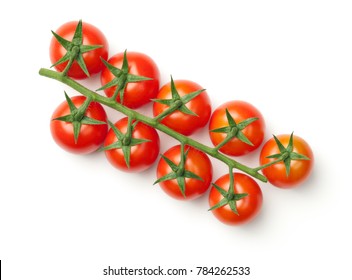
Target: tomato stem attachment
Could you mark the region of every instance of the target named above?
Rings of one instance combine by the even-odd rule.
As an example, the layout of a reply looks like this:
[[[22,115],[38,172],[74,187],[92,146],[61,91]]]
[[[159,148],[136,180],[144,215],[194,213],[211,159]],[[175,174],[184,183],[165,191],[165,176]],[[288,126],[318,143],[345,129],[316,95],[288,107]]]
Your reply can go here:
[[[121,69],[114,66],[107,61],[102,58],[101,59],[104,64],[114,77],[111,81],[101,87],[96,91],[103,90],[113,87],[117,87],[116,88],[111,98],[114,102],[118,96],[120,99],[120,103],[123,104],[124,98],[124,93],[128,83],[134,83],[144,81],[151,80],[151,78],[129,74],[129,66],[127,56],[127,50],[124,51],[123,63]]]
[[[284,147],[283,145],[275,135],[273,135],[275,141],[279,149],[280,153],[271,155],[266,158],[271,158],[276,159],[268,163],[253,169],[256,171],[258,171],[280,162],[283,162],[285,166],[286,172],[286,176],[288,177],[290,173],[291,163],[292,160],[311,160],[307,156],[297,153],[293,151],[294,147],[293,138],[293,133],[292,131],[287,147]]]
[[[105,122],[90,118],[86,116],[86,112],[92,100],[91,96],[86,97],[86,99],[82,105],[78,108],[76,107],[65,91],[65,95],[66,101],[70,110],[70,114],[56,118],[55,118],[51,121],[62,121],[72,123],[74,135],[74,141],[77,145],[78,139],[82,124],[91,125],[98,125],[105,124]]]
[[[249,195],[246,193],[238,193],[240,194],[235,193],[234,189],[235,181],[235,175],[233,172],[233,168],[230,167],[229,170],[229,183],[230,183],[228,191],[225,190],[213,183],[213,187],[223,196],[223,198],[220,202],[209,209],[209,211],[211,211],[222,207],[228,205],[231,209],[236,215],[239,215],[237,208],[236,202]]]
[[[85,53],[103,47],[100,45],[83,45],[83,34],[82,19],[77,24],[75,32],[73,36],[72,41],[69,41],[52,31],[53,35],[63,48],[68,52],[50,67],[52,67],[62,63],[67,62],[66,66],[61,74],[64,78],[67,74],[75,60],[79,66],[88,78],[90,76],[82,55]]]
[[[62,75],[65,76],[66,76],[68,72],[71,67],[77,56],[79,51],[79,47],[78,46],[74,46],[72,49],[72,54],[71,52],[70,58],[66,66],[62,72]]]
[[[40,75],[57,80],[69,86],[79,92],[83,95],[89,97],[94,101],[98,102],[115,110],[137,121],[140,121],[172,137],[181,143],[195,148],[209,155],[210,156],[219,160],[226,164],[230,168],[237,169],[263,182],[267,182],[267,178],[256,170],[245,165],[217,151],[212,147],[203,144],[193,139],[175,131],[164,125],[154,118],[148,117],[117,102],[88,89],[76,81],[68,77],[64,77],[59,73],[55,71],[43,68],[39,72]]]
[[[224,140],[217,145],[214,149],[217,151],[220,149],[230,141],[234,138],[236,138],[245,143],[251,146],[253,146],[253,144],[245,135],[242,131],[244,129],[249,125],[254,122],[258,120],[258,118],[252,117],[254,118],[249,118],[240,122],[239,121],[238,125],[231,115],[227,108],[226,109],[226,114],[227,120],[229,125],[227,126],[211,130],[211,132],[216,133],[226,133],[226,136]]]
[[[155,121],[159,121],[171,114],[175,111],[178,110],[183,113],[189,115],[198,116],[198,115],[189,109],[186,105],[188,102],[195,98],[204,91],[205,91],[205,89],[197,90],[199,91],[192,92],[181,97],[179,93],[178,92],[173,79],[171,75],[171,92],[172,98],[170,99],[152,99],[152,101],[163,104],[168,106],[170,107],[158,115],[154,118]]]

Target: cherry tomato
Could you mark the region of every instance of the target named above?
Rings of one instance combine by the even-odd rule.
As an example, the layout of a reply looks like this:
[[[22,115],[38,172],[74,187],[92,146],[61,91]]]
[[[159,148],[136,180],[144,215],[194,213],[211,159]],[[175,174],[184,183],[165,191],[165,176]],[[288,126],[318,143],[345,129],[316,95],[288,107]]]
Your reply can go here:
[[[85,116],[96,120],[105,122],[105,124],[97,124],[93,125],[87,124],[82,124],[77,142],[75,144],[73,123],[53,119],[67,115],[71,112],[67,101],[63,102],[57,107],[52,116],[52,120],[50,123],[51,134],[56,143],[65,150],[72,153],[81,154],[86,154],[96,151],[102,144],[107,134],[108,129],[106,112],[100,104],[96,102],[91,102],[86,111]],[[83,104],[86,99],[84,96],[75,96],[71,98],[74,105],[78,108]]]
[[[148,56],[142,53],[134,52],[127,52],[127,57],[129,72],[129,74],[150,78],[152,79],[138,82],[131,82],[127,84],[124,92],[123,105],[133,109],[138,108],[148,103],[157,96],[159,88],[160,73],[156,63]],[[108,63],[117,68],[121,69],[123,63],[124,53],[119,53],[109,58]],[[109,70],[109,69],[105,67],[102,72],[101,77],[101,82],[102,86],[112,81],[115,77]],[[113,86],[104,90],[105,94],[109,97],[113,96],[117,86]],[[120,97],[118,94],[117,101],[120,102]]]
[[[203,127],[208,123],[211,113],[211,104],[210,100],[206,91],[204,91],[184,105],[197,115],[193,115],[187,114],[178,110],[175,111],[161,120],[161,123],[182,134],[186,135],[190,135],[199,129]],[[191,81],[185,80],[175,80],[174,83],[178,93],[180,97],[184,96],[191,93],[202,89],[201,86]],[[171,83],[168,83],[162,87],[157,95],[157,99],[172,99],[171,87]],[[153,107],[153,112],[154,116],[159,115],[170,107],[167,105],[156,102],[155,101]]]
[[[280,188],[292,188],[297,186],[305,180],[307,179],[312,170],[314,162],[313,153],[309,145],[305,140],[298,136],[293,135],[293,152],[306,156],[310,160],[291,160],[290,165],[290,171],[287,177],[285,164],[282,161],[274,164],[262,170],[263,173],[267,178],[270,183]],[[268,156],[279,154],[280,152],[279,148],[273,137],[264,144],[264,145],[261,151],[260,158],[260,164],[263,165],[271,162],[275,160],[275,158],[268,158]],[[276,136],[279,141],[281,142],[284,147],[288,146],[291,135],[286,134]]]
[[[263,199],[262,193],[260,188],[258,184],[250,177],[244,174],[240,173],[234,173],[234,190],[235,194],[241,194],[246,193],[248,195],[236,201],[236,205],[238,214],[234,213],[228,204],[216,209],[212,210],[213,215],[222,222],[229,225],[237,225],[249,222],[257,215],[261,208]],[[222,194],[213,186],[210,191],[209,198],[209,203],[210,207],[212,207],[220,202],[224,198]],[[218,186],[225,191],[229,191],[230,181],[230,177],[228,173],[218,179],[214,184]]]
[[[252,122],[241,131],[244,135],[252,144],[251,145],[242,141],[236,137],[230,140],[230,141],[220,148],[220,151],[228,155],[235,156],[239,156],[244,155],[258,148],[261,144],[264,138],[265,124],[263,116],[253,105],[243,101],[231,101],[223,104],[216,109],[213,113],[210,120],[209,127],[210,132],[209,132],[212,143],[216,146],[222,142],[228,134],[219,132],[211,132],[211,130],[229,126],[226,110],[227,109],[237,125],[243,121],[250,118],[258,118],[257,120]]]
[[[132,132],[132,138],[137,139],[143,139],[148,141],[130,147],[130,155],[129,168],[125,159],[125,155],[122,148],[118,148],[107,150],[105,150],[105,154],[109,162],[115,167],[123,171],[130,172],[140,172],[145,170],[152,166],[159,154],[160,140],[157,131],[152,127],[140,122],[138,122],[135,126]],[[116,128],[126,135],[128,128],[128,118],[126,117],[121,119],[114,124]],[[110,129],[104,143],[104,148],[114,143],[118,142],[118,138],[111,127]]]
[[[103,47],[86,52],[82,54],[85,64],[90,75],[98,74],[103,68],[103,64],[101,58],[107,59],[108,55],[108,42],[104,34],[97,28],[89,23],[82,22],[83,45],[100,45]],[[65,55],[67,51],[58,41],[55,37],[53,37],[50,44],[50,58],[52,63],[55,63]],[[68,22],[62,25],[55,33],[67,40],[72,41],[78,22],[73,20],[72,22]],[[77,79],[83,79],[88,77],[83,71],[76,61],[74,61],[73,64],[68,72],[68,76]],[[57,71],[61,72],[66,68],[67,62],[62,63],[55,66]]]
[[[189,200],[197,198],[204,194],[209,188],[212,178],[212,165],[210,160],[206,154],[191,147],[185,146],[184,151],[187,152],[184,169],[191,172],[200,178],[184,178],[185,188],[185,197],[182,193],[179,185],[177,179],[173,179],[160,182],[159,184],[163,190],[170,196],[176,199],[183,200]],[[171,148],[162,155],[170,160],[175,164],[179,166],[181,159],[181,146],[178,145]],[[167,163],[162,157],[157,165],[157,178],[159,179],[168,174],[173,172],[172,168]]]

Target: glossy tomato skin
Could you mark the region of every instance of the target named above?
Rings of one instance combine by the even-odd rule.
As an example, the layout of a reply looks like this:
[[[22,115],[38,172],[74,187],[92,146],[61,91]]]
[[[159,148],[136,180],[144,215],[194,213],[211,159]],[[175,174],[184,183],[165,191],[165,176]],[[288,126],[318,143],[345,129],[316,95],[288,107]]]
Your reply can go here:
[[[98,102],[91,102],[86,112],[86,116],[97,120],[105,122],[105,124],[93,125],[88,125],[82,124],[77,143],[75,143],[74,136],[74,132],[72,123],[56,120],[53,119],[70,114],[70,110],[67,102],[65,100],[57,107],[52,116],[50,124],[50,128],[53,139],[60,147],[69,152],[77,154],[88,154],[94,152],[101,146],[104,141],[108,131],[107,116],[103,107]],[[74,105],[78,108],[83,104],[86,99],[84,96],[75,96],[71,98]]]
[[[245,143],[236,138],[233,139],[221,148],[220,151],[231,156],[241,156],[250,153],[259,147],[263,141],[265,132],[265,124],[264,119],[259,110],[249,103],[242,101],[229,101],[218,107],[212,114],[209,125],[209,130],[211,130],[227,126],[229,125],[226,115],[226,109],[228,110],[237,124],[249,118],[255,117],[259,119],[255,121],[242,130],[244,134],[251,142],[253,146]],[[216,146],[226,138],[226,133],[216,133],[210,131],[209,133],[212,143]]]
[[[269,182],[273,185],[277,187],[285,189],[292,188],[296,187],[308,178],[311,173],[314,163],[314,156],[312,150],[307,142],[302,138],[293,134],[293,152],[295,152],[304,155],[311,160],[292,160],[291,162],[290,173],[288,177],[286,174],[286,169],[284,163],[280,162],[272,165],[262,170],[264,176],[266,176]],[[267,157],[274,154],[278,154],[280,151],[273,137],[264,144],[264,145],[261,151],[260,158],[260,165],[266,164],[275,160]],[[289,143],[290,135],[286,134],[276,136],[285,148]]]
[[[211,104],[210,100],[206,91],[204,91],[186,104],[186,107],[198,115],[196,116],[186,114],[177,110],[171,114],[166,117],[162,119],[161,123],[180,133],[184,135],[190,135],[199,129],[203,127],[208,123],[211,113]],[[175,86],[180,96],[181,97],[193,92],[203,89],[200,85],[191,81],[187,80],[174,80]],[[157,99],[172,99],[171,88],[171,83],[168,83],[162,87],[157,95]],[[160,103],[154,102],[153,107],[153,113],[155,117],[160,114],[164,111],[170,107]]]
[[[83,41],[83,45],[102,45],[102,47],[82,54],[87,68],[90,75],[98,74],[103,68],[103,64],[100,58],[107,59],[108,55],[108,42],[104,34],[97,28],[89,23],[84,22],[82,23]],[[54,36],[51,41],[49,50],[50,52],[50,57],[52,64],[56,63],[60,59],[66,54],[66,49],[59,43]],[[55,32],[62,37],[67,40],[71,41],[75,32],[78,21],[72,21],[64,24],[58,28]],[[84,79],[88,77],[82,70],[76,61],[75,61],[68,72],[68,76],[75,79]],[[55,66],[55,69],[60,72],[64,70],[68,62],[64,62]]]
[[[263,198],[262,192],[258,184],[250,177],[244,174],[240,173],[234,173],[234,178],[235,182],[234,189],[235,193],[240,194],[245,193],[249,194],[247,196],[241,199],[236,202],[237,210],[239,215],[235,214],[228,205],[212,210],[212,212],[216,218],[225,224],[230,225],[239,225],[250,222],[253,218],[257,216],[262,206]],[[209,203],[210,207],[212,207],[220,202],[223,198],[219,191],[212,187],[210,191],[209,198]],[[218,185],[218,186],[227,191],[228,191],[230,183],[230,177],[228,173],[218,179],[214,184]]]
[[[133,83],[128,83],[124,92],[123,105],[124,105],[132,109],[138,108],[148,103],[157,96],[159,90],[160,78],[160,73],[157,65],[150,57],[142,53],[134,52],[127,52],[127,57],[129,69],[129,74],[152,78],[149,80]],[[124,53],[118,53],[110,58],[108,62],[115,67],[121,69],[123,63]],[[116,77],[105,67],[101,74],[101,82],[102,86],[106,84]],[[112,97],[116,89],[116,85],[104,90],[105,94],[109,97]],[[120,102],[119,95],[116,100]]]
[[[156,160],[159,154],[160,144],[159,136],[156,130],[152,127],[140,122],[138,122],[133,131],[132,136],[133,138],[151,140],[131,147],[130,162],[130,167],[127,166],[124,155],[122,149],[117,149],[105,150],[105,154],[109,162],[115,167],[120,170],[127,172],[141,172],[151,167]],[[121,119],[114,124],[124,135],[127,131],[128,123],[128,118],[126,117]],[[117,138],[112,129],[110,129],[104,143],[105,147],[116,142]]]
[[[191,147],[185,146],[185,151],[189,150],[186,160],[185,169],[190,171],[194,173],[203,179],[202,181],[197,179],[189,178],[185,178],[185,197],[183,196],[177,183],[176,179],[160,182],[159,184],[165,193],[174,198],[180,200],[192,200],[197,198],[203,195],[208,189],[211,183],[212,179],[212,165],[210,160],[208,156],[204,153]],[[182,146],[178,145],[171,148],[164,153],[164,156],[168,158],[173,162],[178,165],[180,162],[181,157],[180,155]],[[161,158],[158,164],[157,169],[157,177],[158,179],[173,171],[163,158]]]

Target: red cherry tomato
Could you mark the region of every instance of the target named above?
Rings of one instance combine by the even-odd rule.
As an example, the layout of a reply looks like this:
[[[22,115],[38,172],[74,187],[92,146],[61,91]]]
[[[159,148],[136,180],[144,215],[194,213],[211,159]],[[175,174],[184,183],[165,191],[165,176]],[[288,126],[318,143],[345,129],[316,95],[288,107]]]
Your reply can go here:
[[[211,104],[210,100],[206,91],[203,92],[188,102],[185,106],[197,115],[186,114],[178,110],[175,111],[161,120],[161,123],[182,134],[186,135],[190,135],[199,129],[203,127],[208,123],[211,113]],[[175,86],[180,96],[181,97],[191,93],[202,89],[201,86],[191,81],[185,80],[174,80]],[[157,99],[172,99],[171,87],[171,83],[168,83],[162,87],[157,95]],[[153,112],[154,116],[158,115],[169,108],[167,105],[156,102],[155,101],[153,107]]]
[[[127,58],[129,69],[129,74],[151,78],[152,79],[133,83],[128,83],[124,92],[123,105],[133,109],[138,108],[148,103],[157,96],[159,88],[160,73],[156,63],[148,56],[142,53],[134,52],[127,52]],[[108,63],[117,68],[121,69],[123,63],[124,53],[119,53],[109,58]],[[109,70],[108,68],[104,68],[101,75],[101,82],[102,86],[112,81],[115,77]],[[105,94],[109,97],[113,96],[117,86],[113,86],[104,90]],[[120,102],[120,98],[118,94],[117,101]]]
[[[226,113],[226,109],[227,109],[237,124],[249,118],[257,118],[259,119],[251,123],[242,130],[242,132],[245,136],[253,145],[249,145],[235,137],[222,147],[221,146],[220,151],[228,155],[235,156],[239,156],[244,155],[258,148],[264,139],[265,125],[264,119],[261,113],[252,105],[243,101],[231,101],[223,104],[214,111],[210,119],[209,130],[212,130],[228,126],[229,124]],[[226,133],[211,132],[209,132],[212,143],[216,146],[222,142],[226,137]]]
[[[134,127],[132,134],[132,138],[139,139],[144,139],[149,141],[137,145],[131,146],[129,168],[126,162],[124,153],[122,148],[107,150],[105,150],[105,154],[109,162],[115,167],[123,171],[130,172],[140,172],[145,170],[152,166],[159,154],[159,150],[160,142],[158,134],[156,130],[152,127],[140,122]],[[118,139],[111,127],[110,129],[104,143],[104,148],[118,141]],[[124,135],[127,131],[128,125],[128,118],[126,117],[118,121],[114,124]]]
[[[101,45],[102,47],[82,54],[85,64],[90,75],[98,74],[103,68],[103,64],[101,58],[107,59],[108,55],[108,42],[103,33],[97,28],[89,23],[83,22],[82,25],[83,41],[83,45]],[[54,36],[51,41],[50,48],[50,58],[53,65],[55,63],[65,55],[67,51],[58,41]],[[67,40],[71,41],[74,35],[78,22],[73,20],[72,22],[68,22],[62,25],[55,33]],[[83,72],[81,68],[75,60],[73,64],[68,72],[68,76],[77,79],[82,79],[87,78],[87,75]],[[62,63],[55,66],[57,71],[61,72],[66,68],[67,62]]]
[[[173,179],[161,182],[159,184],[163,190],[170,196],[176,199],[183,200],[189,200],[197,198],[204,194],[209,187],[212,179],[212,165],[210,160],[206,154],[191,147],[185,146],[185,151],[189,150],[185,162],[185,170],[189,171],[200,177],[202,180],[191,178],[185,178],[185,197],[182,193],[178,184],[177,179]],[[181,162],[181,146],[177,145],[166,151],[163,155],[177,165]],[[158,179],[168,174],[173,171],[171,168],[163,158],[161,158],[157,167],[157,177]]]
[[[293,152],[303,155],[309,158],[311,160],[291,160],[290,167],[290,171],[288,177],[286,174],[286,169],[285,165],[282,161],[274,164],[262,170],[263,173],[267,178],[270,183],[280,188],[292,188],[297,186],[305,180],[307,179],[312,170],[314,162],[313,153],[308,143],[303,139],[299,136],[293,135]],[[261,151],[260,158],[260,164],[263,165],[271,162],[275,160],[275,158],[267,158],[268,156],[280,153],[278,146],[273,137],[264,144],[264,145]],[[285,148],[289,144],[290,136],[291,135],[286,134],[282,135],[278,135],[277,138],[283,145]]]
[[[234,192],[237,194],[241,194],[246,193],[248,195],[241,199],[236,201],[236,203],[238,214],[234,213],[228,204],[219,208],[212,210],[213,215],[222,222],[229,225],[237,225],[249,222],[257,215],[261,208],[263,199],[262,193],[260,188],[258,184],[250,177],[244,174],[240,173],[234,173]],[[209,203],[210,207],[212,207],[220,202],[224,198],[222,194],[213,186],[210,191],[209,198]],[[230,177],[228,173],[218,179],[214,184],[227,191],[229,190],[230,182]]]
[[[79,154],[86,154],[96,151],[102,144],[106,136],[108,129],[106,112],[100,104],[96,102],[91,102],[85,114],[87,117],[105,122],[107,124],[100,124],[94,125],[86,124],[82,124],[77,142],[75,144],[73,124],[69,122],[54,120],[56,118],[68,115],[70,114],[70,109],[67,102],[65,101],[57,107],[52,116],[52,120],[50,124],[51,133],[53,138],[58,145],[68,152]],[[75,96],[71,98],[74,105],[78,108],[83,104],[86,99],[84,96]]]

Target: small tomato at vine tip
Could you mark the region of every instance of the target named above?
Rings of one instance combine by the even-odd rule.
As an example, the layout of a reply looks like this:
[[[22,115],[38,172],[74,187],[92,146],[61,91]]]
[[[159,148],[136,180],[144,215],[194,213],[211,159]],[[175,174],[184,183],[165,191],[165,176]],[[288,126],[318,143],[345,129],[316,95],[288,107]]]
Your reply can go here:
[[[229,174],[227,174],[219,178],[213,185],[209,194],[209,206],[212,208],[218,205],[221,206],[212,210],[211,211],[216,218],[225,224],[230,225],[238,225],[246,223],[252,220],[259,212],[261,208],[263,199],[262,191],[257,183],[250,177],[241,173],[233,173],[234,179],[234,195],[229,194],[230,181],[231,181]],[[233,208],[236,208],[237,213],[234,212]],[[231,209],[231,202],[233,204]]]
[[[190,200],[198,198],[208,190],[212,179],[212,165],[210,160],[206,154],[198,150],[188,146],[182,148],[181,145],[177,145],[166,151],[162,156],[157,167],[157,176],[158,180],[154,183],[158,183],[164,192],[175,199],[184,200]]]
[[[249,153],[255,150],[260,146],[264,139],[265,125],[264,118],[258,109],[249,103],[242,101],[229,101],[218,107],[212,114],[209,125],[209,132],[210,138],[214,146],[218,148],[222,153],[232,156],[241,156]]]
[[[107,116],[105,111],[101,104],[95,102],[91,102],[82,116],[80,125],[77,123],[81,120],[75,120],[75,124],[74,123],[70,121],[70,115],[74,114],[72,111],[80,108],[86,101],[86,97],[82,96],[75,96],[70,99],[72,103],[71,108],[67,101],[62,102],[56,109],[53,114],[51,119],[50,126],[51,134],[54,140],[60,147],[69,152],[77,154],[86,154],[94,152],[101,146],[104,141],[108,131]],[[101,122],[97,124],[89,124],[88,120]],[[77,130],[79,133],[75,140],[75,125]],[[67,119],[67,121],[57,119],[59,118]],[[74,106],[77,109],[73,109]]]
[[[108,42],[104,34],[96,27],[88,23],[80,21],[72,21],[64,24],[56,30],[50,44],[50,58],[52,63],[57,71],[63,72],[67,65],[69,60],[75,49],[77,49],[76,57],[73,63],[67,73],[68,76],[75,79],[83,79],[88,77],[88,75],[94,75],[102,71],[104,64],[100,58],[107,59],[108,55]]]
[[[207,93],[201,86],[194,82],[186,80],[171,80],[171,82],[166,84],[161,88],[153,105],[153,113],[155,117],[164,113],[172,106],[175,106],[177,102],[180,106],[174,111],[168,114],[161,119],[161,123],[178,132],[184,135],[191,135],[197,130],[203,127],[208,123],[211,113],[211,103]],[[192,99],[188,100],[191,95]]]
[[[107,97],[113,97],[115,94],[117,102],[121,103],[121,95],[122,97],[122,104],[132,109],[138,108],[148,103],[157,96],[159,88],[160,78],[159,68],[152,58],[143,53],[135,52],[126,52],[124,53],[119,53],[113,56],[107,61],[106,66],[110,66],[104,68],[101,74],[101,84]]]
[[[264,145],[261,151],[260,158],[260,165],[265,165],[275,161],[279,161],[263,169],[263,175],[267,177],[268,181],[275,186],[283,189],[296,187],[307,179],[311,173],[314,162],[314,158],[312,150],[307,142],[301,137],[291,134],[283,134],[270,139]],[[280,161],[279,157],[281,157],[284,156],[284,160]]]
[[[151,167],[156,160],[159,154],[160,144],[159,136],[156,130],[152,127],[140,122],[129,122],[129,118],[125,117],[118,121],[113,126],[111,123],[111,127],[105,140],[103,149],[108,160],[113,166],[120,170],[127,172],[141,172]]]

